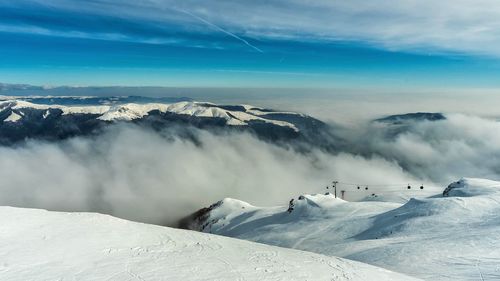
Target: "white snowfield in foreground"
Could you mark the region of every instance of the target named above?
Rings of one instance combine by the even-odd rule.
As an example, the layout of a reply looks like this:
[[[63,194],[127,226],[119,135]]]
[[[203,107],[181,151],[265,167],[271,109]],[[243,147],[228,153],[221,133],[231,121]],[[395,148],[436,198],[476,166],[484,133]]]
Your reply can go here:
[[[347,258],[386,268],[398,272],[428,280],[500,280],[500,182],[480,179],[463,179],[450,185],[445,192],[448,197],[443,197],[442,192],[429,198],[411,199],[405,204],[389,202],[347,202],[329,195],[305,195],[302,200],[295,199],[294,209],[290,214],[286,211],[288,206],[268,208],[259,208],[234,199],[224,199],[222,204],[211,212],[203,231],[280,246]]]
[[[171,113],[199,117],[217,118],[226,119],[227,125],[238,126],[245,126],[250,121],[256,121],[270,123],[279,126],[288,127],[298,132],[297,127],[293,124],[288,122],[266,118],[266,115],[276,113],[282,113],[300,115],[300,114],[288,112],[268,112],[259,108],[246,105],[242,105],[246,112],[220,108],[215,104],[203,102],[180,102],[168,104],[162,103],[156,103],[138,104],[134,103],[111,105],[96,105],[74,106],[36,104],[20,100],[10,100],[0,101],[0,111],[5,108],[10,108],[15,111],[20,111],[23,109],[35,109],[42,110],[57,109],[62,110],[63,115],[74,114],[95,114],[100,115],[97,119],[108,121],[120,120],[125,121],[129,121],[147,116],[151,111],[156,110],[163,113]],[[22,118],[13,112],[14,115],[5,120],[7,122],[16,122]]]
[[[0,280],[90,280],[94,281],[105,280],[272,280],[416,280],[406,276],[357,262],[300,251],[276,247],[214,235],[131,222],[105,215],[89,213],[68,213],[50,212],[42,210],[0,207]]]

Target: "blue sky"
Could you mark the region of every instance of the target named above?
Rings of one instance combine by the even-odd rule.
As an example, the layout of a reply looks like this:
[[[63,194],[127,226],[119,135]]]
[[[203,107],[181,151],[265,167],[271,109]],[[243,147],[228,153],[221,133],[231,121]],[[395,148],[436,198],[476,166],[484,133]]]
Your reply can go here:
[[[0,0],[0,82],[45,85],[108,85],[206,87],[281,87],[328,88],[332,87],[447,88],[465,87],[478,88],[497,88],[500,83],[500,34],[500,5],[493,1],[441,1],[399,1],[396,5],[377,0],[369,3],[360,0],[348,1],[305,0],[233,1],[220,0],[150,1],[69,0],[17,1]]]

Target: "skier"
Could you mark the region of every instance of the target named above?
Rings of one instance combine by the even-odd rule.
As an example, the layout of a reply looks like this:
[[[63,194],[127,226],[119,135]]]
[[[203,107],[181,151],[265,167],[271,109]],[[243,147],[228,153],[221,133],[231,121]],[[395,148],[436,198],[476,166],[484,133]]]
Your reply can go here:
[[[294,199],[292,198],[289,202],[289,207],[287,211],[289,213],[291,213],[294,209]]]

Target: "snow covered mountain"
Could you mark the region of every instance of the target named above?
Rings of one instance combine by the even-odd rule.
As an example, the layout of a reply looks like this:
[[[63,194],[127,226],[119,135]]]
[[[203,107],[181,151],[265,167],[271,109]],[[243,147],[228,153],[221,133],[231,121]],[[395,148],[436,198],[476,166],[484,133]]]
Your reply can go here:
[[[233,199],[224,199],[183,222],[185,226],[202,231],[279,246],[309,251],[327,255],[343,257],[367,263],[427,280],[500,280],[500,219],[500,182],[480,179],[465,178],[451,184],[444,190],[431,190],[404,203],[383,201],[383,195],[376,201],[348,202],[337,198],[330,194],[324,195],[305,195],[293,200],[292,206],[282,206],[261,208]]]
[[[446,116],[441,113],[416,112],[418,113],[412,113],[393,115],[388,116],[374,120],[376,122],[389,124],[396,125],[400,125],[405,124],[409,122],[428,121],[433,121],[446,120]]]
[[[4,83],[0,83],[0,92],[15,92],[32,90],[39,91],[43,91],[44,89],[44,87],[40,86],[35,86],[27,84],[14,84]]]
[[[62,139],[73,136],[93,134],[107,126],[118,123],[128,122],[157,129],[161,129],[174,125],[189,125],[204,129],[223,128],[230,128],[250,131],[265,139],[276,140],[284,140],[301,138],[305,140],[317,137],[320,129],[326,126],[323,122],[305,115],[291,112],[281,112],[245,105],[219,105],[204,102],[184,101],[169,103],[164,99],[151,103],[152,98],[126,97],[98,98],[92,97],[4,97],[0,99],[0,144],[11,144],[29,138],[37,138],[51,140]]]
[[[218,236],[132,222],[94,213],[64,213],[50,212],[43,210],[0,207],[0,279],[13,281],[38,280],[189,280],[365,280],[417,280],[406,276],[362,263],[311,253],[260,244]]]
[[[150,103],[173,103],[187,101],[194,101],[187,97],[154,97],[132,96],[60,96],[40,95],[42,96],[0,96],[0,101],[18,100],[37,104],[48,105],[80,106],[93,105],[114,105],[132,103],[137,103],[141,104]]]
[[[392,115],[383,117],[378,119],[372,120],[372,124],[376,126],[384,135],[386,139],[391,140],[396,138],[400,135],[406,133],[417,125],[418,125],[424,122],[437,122],[447,120],[447,118],[444,114],[440,113],[419,112],[415,113],[411,113]]]

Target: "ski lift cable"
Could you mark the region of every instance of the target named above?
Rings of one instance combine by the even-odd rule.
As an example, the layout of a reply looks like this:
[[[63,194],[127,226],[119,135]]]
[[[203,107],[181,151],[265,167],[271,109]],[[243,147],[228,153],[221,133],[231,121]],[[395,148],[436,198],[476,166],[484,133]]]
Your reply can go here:
[[[379,184],[375,184],[359,183],[355,183],[343,182],[339,181],[338,183],[343,185],[358,186],[406,186],[409,184],[407,183],[397,183]],[[410,182],[410,185],[421,185],[420,183],[418,184],[411,184]]]
[[[441,188],[438,186],[430,186],[423,183],[409,182],[411,183],[397,183],[377,184],[356,183],[338,181],[339,186],[340,185],[346,185],[348,186],[361,187],[357,189],[368,187],[401,187],[414,186],[421,189],[425,186],[433,188]]]

